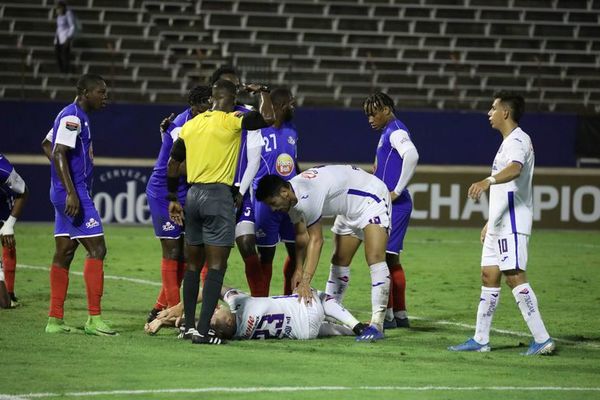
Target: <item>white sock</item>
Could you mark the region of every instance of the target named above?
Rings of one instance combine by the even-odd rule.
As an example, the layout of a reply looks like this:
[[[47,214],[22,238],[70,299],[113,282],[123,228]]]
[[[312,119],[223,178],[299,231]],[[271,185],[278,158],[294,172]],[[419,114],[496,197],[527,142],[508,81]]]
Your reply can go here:
[[[482,286],[481,289],[480,300],[477,312],[476,327],[474,338],[474,340],[480,344],[489,344],[489,335],[493,317],[496,309],[499,303],[501,288],[487,287]]]
[[[329,295],[334,297],[337,301],[341,303],[343,299],[344,294],[349,284],[350,274],[350,268],[347,266],[340,266],[331,264],[330,268],[330,272],[325,291]]]
[[[549,335],[544,325],[539,311],[537,299],[529,283],[524,283],[514,288],[512,292],[518,305],[524,319],[527,324],[534,339],[538,343],[542,343],[549,339]]]
[[[383,331],[383,323],[389,298],[390,274],[386,262],[382,262],[376,264],[370,265],[370,270],[372,285],[371,293],[372,311],[371,324],[381,331]]]
[[[405,319],[408,318],[407,311],[396,311],[393,313],[395,318],[401,319]]]
[[[322,294],[321,297],[324,313],[326,317],[331,317],[350,328],[353,328],[360,322],[349,312],[332,296],[326,294]]]

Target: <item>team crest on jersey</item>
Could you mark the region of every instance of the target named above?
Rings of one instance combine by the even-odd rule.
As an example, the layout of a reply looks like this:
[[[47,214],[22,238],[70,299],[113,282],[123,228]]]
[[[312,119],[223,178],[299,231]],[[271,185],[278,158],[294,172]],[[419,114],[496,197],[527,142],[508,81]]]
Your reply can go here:
[[[294,137],[290,136],[289,135],[287,142],[291,145],[295,145],[296,143],[296,139]]]
[[[279,175],[284,176],[289,176],[293,172],[294,168],[294,161],[292,157],[287,153],[283,153],[278,156],[276,162],[276,170]]]
[[[67,130],[72,131],[77,131],[79,127],[79,124],[70,121],[66,121],[65,126]]]

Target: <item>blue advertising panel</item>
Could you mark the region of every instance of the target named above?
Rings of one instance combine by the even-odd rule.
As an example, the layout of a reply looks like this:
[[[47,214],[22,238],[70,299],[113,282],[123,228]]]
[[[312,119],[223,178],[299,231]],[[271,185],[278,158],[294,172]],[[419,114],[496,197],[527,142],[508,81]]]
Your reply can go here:
[[[487,165],[495,153],[501,140],[500,134],[491,128],[485,111],[410,111],[398,110],[397,115],[409,128],[420,155],[420,164],[441,165]],[[296,112],[294,121],[299,131],[298,149],[299,159],[305,162],[372,163],[379,135],[371,129],[363,112],[355,109],[300,108]],[[186,105],[111,104],[106,109],[90,114],[95,154],[102,157],[155,158],[160,148],[159,124],[164,117],[184,110]],[[38,102],[0,101],[0,116],[3,122],[2,146],[0,153],[41,154],[40,143],[50,128],[56,115],[66,105],[62,103]],[[532,138],[536,152],[536,166],[572,167],[576,165],[575,142],[578,116],[569,114],[545,113],[525,113],[520,125]]]

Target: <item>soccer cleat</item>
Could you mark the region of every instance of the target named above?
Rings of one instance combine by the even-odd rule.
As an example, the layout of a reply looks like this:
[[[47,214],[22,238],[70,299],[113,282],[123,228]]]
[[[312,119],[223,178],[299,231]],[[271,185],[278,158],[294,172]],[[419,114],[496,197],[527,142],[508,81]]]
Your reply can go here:
[[[542,343],[538,343],[534,341],[531,342],[529,348],[525,353],[520,354],[528,356],[531,355],[548,355],[552,354],[556,347],[554,341],[550,338]]]
[[[472,338],[463,343],[455,346],[448,347],[448,351],[454,351],[458,352],[462,351],[481,352],[487,352],[491,351],[491,346],[490,348],[489,343],[485,344],[481,344],[477,342]]]
[[[53,334],[56,333],[71,333],[75,329],[65,324],[63,319],[51,317],[49,317],[47,324],[45,328],[45,332]]]
[[[215,330],[210,329],[206,335],[203,335],[197,332],[192,337],[192,344],[219,345],[226,344],[226,342],[220,338],[216,336]]]
[[[10,308],[16,308],[21,306],[21,304],[17,298],[16,298],[15,294],[11,292],[12,293],[8,293],[10,298]]]
[[[399,328],[410,328],[409,318],[401,318],[395,317],[396,326]]]
[[[100,315],[95,316],[88,316],[88,319],[84,327],[84,332],[89,335],[104,336],[116,336],[119,334],[111,328],[102,320]]]
[[[389,320],[388,319],[384,319],[383,327],[384,329],[385,330],[398,328],[396,318],[393,319]]]
[[[149,323],[150,323],[157,318],[157,316],[162,310],[155,308],[154,308],[148,313],[146,322]]]
[[[364,329],[364,330],[361,335],[356,336],[356,341],[359,342],[374,342],[379,340],[384,339],[384,334],[378,330],[375,326],[371,325]]]
[[[194,335],[198,335],[199,334],[197,330],[195,328],[185,329],[185,325],[181,325],[179,329],[179,334],[177,338],[179,339],[186,340],[191,340]]]

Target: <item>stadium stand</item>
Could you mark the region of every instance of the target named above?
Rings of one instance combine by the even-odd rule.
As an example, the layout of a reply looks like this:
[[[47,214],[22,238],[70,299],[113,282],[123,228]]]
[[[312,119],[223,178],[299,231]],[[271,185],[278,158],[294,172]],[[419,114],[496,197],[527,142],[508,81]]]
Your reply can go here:
[[[491,91],[501,88],[518,90],[526,95],[531,108],[543,111],[600,112],[600,2],[592,0],[310,0],[253,1],[247,0],[158,1],[150,0],[70,0],[69,5],[80,19],[83,28],[74,45],[73,58],[77,73],[95,71],[109,79],[115,101],[178,103],[192,83],[204,82],[216,66],[231,62],[241,70],[243,80],[257,79],[273,85],[291,85],[301,105],[357,107],[368,92],[376,89],[387,91],[405,108],[464,109],[486,109]],[[0,3],[0,53],[2,57],[0,75],[0,98],[44,98],[66,100],[71,96],[72,79],[66,79],[58,73],[53,51],[54,20],[51,0],[14,0]]]

